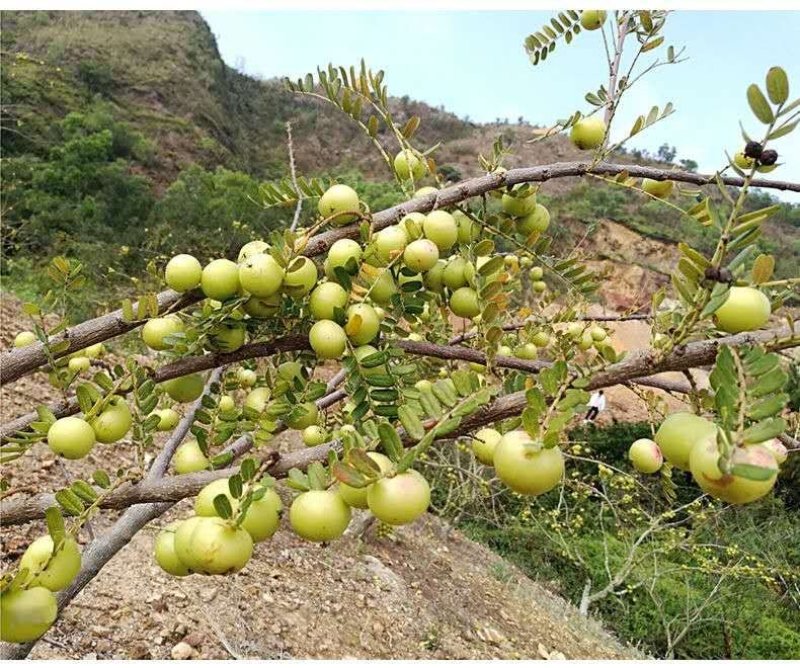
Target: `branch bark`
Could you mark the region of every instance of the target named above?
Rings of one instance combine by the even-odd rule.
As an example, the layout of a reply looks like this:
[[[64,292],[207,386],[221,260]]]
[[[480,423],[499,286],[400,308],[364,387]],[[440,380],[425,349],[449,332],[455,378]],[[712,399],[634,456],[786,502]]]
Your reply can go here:
[[[513,169],[503,173],[496,173],[474,178],[373,214],[372,218],[374,229],[380,230],[396,222],[408,213],[428,211],[457,203],[502,187],[522,183],[543,182],[554,179],[590,175],[612,176],[624,172],[635,177],[677,181],[701,186],[715,183],[717,177],[679,170],[669,170],[630,164],[601,163],[595,164],[588,160]],[[89,346],[126,333],[142,325],[144,321],[125,322],[120,309],[111,313],[84,322],[51,339],[51,345],[65,339],[71,341],[68,349],[54,356],[60,358]],[[13,381],[47,363],[43,344],[39,342],[0,354],[0,385]],[[337,239],[358,237],[359,225],[351,225],[312,236],[303,251],[306,256],[315,256],[326,252]],[[158,295],[159,313],[180,310],[203,299],[199,289],[183,295],[167,289]],[[759,179],[752,179],[751,186],[785,191],[800,192],[800,183]],[[726,185],[738,187],[743,186],[743,178],[728,176],[718,177]]]

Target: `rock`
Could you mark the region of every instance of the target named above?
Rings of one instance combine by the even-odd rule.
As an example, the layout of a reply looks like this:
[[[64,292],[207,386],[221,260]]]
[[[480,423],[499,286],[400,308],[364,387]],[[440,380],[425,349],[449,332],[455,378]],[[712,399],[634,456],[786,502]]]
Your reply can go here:
[[[199,596],[202,601],[207,603],[211,601],[215,598],[217,594],[217,590],[212,588],[207,588],[200,591]]]
[[[189,644],[183,641],[181,641],[174,646],[171,651],[171,657],[175,660],[187,660],[193,657],[195,653],[194,648]]]
[[[192,632],[187,635],[183,638],[183,642],[186,643],[195,648],[199,648],[202,644],[204,639],[204,635],[199,632]]]

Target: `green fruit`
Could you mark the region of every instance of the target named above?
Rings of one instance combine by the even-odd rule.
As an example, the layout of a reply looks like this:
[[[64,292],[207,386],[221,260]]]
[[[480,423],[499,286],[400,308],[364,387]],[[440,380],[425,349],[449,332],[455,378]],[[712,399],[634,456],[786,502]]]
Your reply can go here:
[[[504,345],[500,345],[497,350],[497,355],[501,356],[505,356],[507,357],[512,355],[512,350],[510,346]]]
[[[535,344],[530,342],[519,346],[514,350],[514,354],[518,359],[535,360],[538,356],[538,350]]]
[[[511,489],[521,494],[537,496],[551,490],[559,484],[564,474],[564,459],[559,447],[543,448],[541,443],[535,441],[523,430],[507,432],[497,445],[494,452],[494,464],[497,475]]]
[[[419,157],[412,151],[408,149],[404,149],[397,154],[393,161],[395,172],[402,181],[408,180],[413,176],[415,181],[419,180],[424,177],[427,167],[423,158]]]
[[[443,260],[438,260],[434,266],[423,275],[423,282],[426,288],[432,292],[439,293],[443,290],[444,284],[444,270],[448,264]]]
[[[257,373],[253,370],[240,367],[237,371],[236,377],[241,387],[246,388],[252,387],[257,381]]]
[[[300,256],[292,261],[287,269],[283,282],[284,291],[291,297],[297,299],[309,294],[316,284],[318,279],[318,271],[316,266],[312,260],[306,257]]]
[[[331,218],[331,224],[337,227],[345,225],[358,219],[360,208],[358,193],[347,185],[338,184],[332,186],[323,194],[318,203],[318,210],[321,216],[326,219]]]
[[[57,553],[53,555],[54,543],[51,535],[45,535],[35,540],[26,550],[19,563],[19,570],[28,569],[28,574],[24,585],[27,589],[40,586],[55,592],[66,588],[74,579],[80,570],[81,566],[81,554],[77,542],[70,536],[65,537]]]
[[[717,310],[714,314],[714,320],[718,328],[729,333],[736,333],[757,330],[767,322],[771,313],[770,301],[763,292],[755,288],[749,287],[731,287],[730,291],[726,300]]]
[[[174,536],[175,551],[178,557],[192,572],[206,574],[224,574],[241,570],[250,559],[253,549],[253,542],[248,532],[242,528],[236,528],[220,517],[199,517],[191,527],[191,531],[184,531],[185,522],[179,526]]]
[[[240,250],[238,256],[237,261],[241,263],[248,258],[254,255],[268,252],[270,248],[269,244],[261,240],[254,240],[243,245]]]
[[[541,293],[545,292],[547,288],[547,284],[543,281],[534,281],[531,285],[533,292],[537,293]]]
[[[356,345],[363,345],[369,343],[377,336],[380,329],[380,320],[373,307],[367,304],[361,303],[350,306],[347,312],[347,321],[344,331],[351,341]]]
[[[111,401],[106,409],[90,422],[97,441],[106,444],[115,442],[123,438],[132,426],[132,416],[129,408],[126,402],[120,397],[115,397]]]
[[[421,238],[423,234],[423,226],[425,218],[424,214],[417,212],[413,212],[403,217],[399,224],[406,234],[407,241],[412,241]]]
[[[395,225],[386,228],[380,231],[375,235],[373,243],[378,257],[386,264],[392,260],[404,250],[408,242],[408,237],[404,229],[399,225]]]
[[[467,318],[473,318],[481,312],[477,293],[474,289],[467,287],[461,287],[453,292],[450,298],[449,306],[452,312],[457,316]]]
[[[241,324],[228,324],[222,323],[214,327],[208,334],[208,342],[210,349],[226,353],[234,352],[243,346],[246,340],[247,334],[245,327]]]
[[[0,639],[5,642],[14,643],[24,643],[33,641],[42,636],[55,622],[58,612],[56,596],[49,590],[43,587],[35,587],[30,589],[18,590],[8,590],[0,594]]]
[[[374,346],[368,345],[361,345],[353,351],[356,359],[359,362],[365,358],[377,353],[378,351]],[[362,368],[361,373],[367,377],[373,375],[383,375],[387,373],[385,365],[380,365],[380,366],[368,368]]]
[[[240,527],[249,533],[253,542],[260,542],[269,538],[278,530],[283,503],[275,490],[271,488],[265,488],[263,495],[257,500],[254,496]],[[228,478],[223,478],[212,482],[205,486],[198,494],[195,500],[195,512],[197,516],[206,517],[213,517],[217,516],[213,501],[218,495],[226,495],[234,513],[238,512],[239,501],[231,496]]]
[[[238,500],[233,498],[230,492],[229,482],[229,478],[220,478],[209,483],[200,490],[195,498],[194,505],[194,511],[197,516],[202,517],[214,517],[218,516],[214,503],[214,499],[220,495],[225,495],[230,503],[233,511],[236,512],[238,508]]]
[[[599,29],[605,21],[608,13],[604,10],[583,10],[580,15],[580,22],[582,27],[587,30],[591,31]]]
[[[301,430],[317,423],[319,419],[319,410],[314,402],[306,402],[298,405],[296,408],[299,412],[297,416],[293,417],[290,415],[286,417],[286,422],[287,426],[293,429]]]
[[[348,301],[348,293],[342,286],[335,282],[327,281],[317,286],[310,295],[309,302],[309,309],[314,320],[333,320],[335,308],[344,309]]]
[[[530,269],[529,274],[530,279],[535,282],[540,281],[543,277],[543,270],[540,266],[535,266]]]
[[[179,521],[170,523],[159,532],[155,540],[154,547],[154,555],[157,563],[164,571],[173,576],[182,577],[190,574],[188,567],[179,559],[175,551],[174,539],[176,529],[182,523]]]
[[[296,379],[302,380],[302,373],[303,367],[299,362],[293,361],[287,361],[280,364],[277,369],[278,376],[288,382],[292,382]]]
[[[90,424],[81,418],[71,416],[58,419],[50,427],[47,434],[47,441],[49,446],[54,453],[61,455],[67,459],[79,459],[87,455],[95,443],[95,434]]]
[[[277,294],[283,283],[285,273],[283,267],[270,255],[262,253],[253,255],[245,260],[238,268],[238,279],[242,288],[255,297],[265,298]]]
[[[24,347],[32,344],[37,342],[38,340],[36,336],[33,332],[29,331],[23,331],[18,333],[14,339],[13,346],[16,348]]]
[[[163,317],[159,317],[148,320],[142,328],[142,338],[145,344],[151,349],[160,351],[170,349],[171,345],[165,341],[165,338],[185,331],[184,324],[178,316],[172,315]]]
[[[665,459],[674,466],[683,470],[689,470],[690,455],[696,444],[716,434],[716,425],[708,420],[689,412],[676,412],[666,417],[655,434],[654,440],[659,447]]]
[[[204,387],[204,378],[199,374],[191,374],[162,382],[162,385],[170,398],[179,403],[184,403],[193,401],[197,399],[202,395]]]
[[[78,374],[89,369],[91,365],[91,361],[88,357],[82,356],[77,356],[69,359],[68,363],[68,367],[69,371],[75,374]]]
[[[550,337],[546,332],[540,331],[534,334],[531,338],[531,342],[537,347],[546,347],[550,342]]]
[[[251,297],[244,303],[242,307],[245,312],[252,317],[264,319],[275,315],[280,309],[282,298],[280,292],[268,297],[261,298],[257,297]]]
[[[745,156],[744,152],[740,151],[735,154],[733,161],[736,166],[740,169],[744,171],[749,171],[755,164],[755,159]]]
[[[433,268],[439,259],[439,250],[436,244],[432,241],[428,239],[419,239],[412,242],[406,247],[403,257],[405,264],[415,272],[424,272]]]
[[[339,267],[346,268],[348,264],[353,264],[350,274],[355,274],[362,257],[362,248],[357,242],[351,239],[341,239],[334,242],[328,252],[326,263],[326,274],[330,280],[335,280],[334,268]]]
[[[312,348],[319,359],[339,359],[344,352],[347,341],[347,337],[343,328],[335,322],[331,320],[320,320],[313,325],[309,332],[309,341]]]
[[[450,213],[440,210],[436,210],[427,214],[423,226],[423,231],[425,238],[435,243],[439,251],[443,251],[448,250],[454,246],[458,239],[458,226],[456,220]],[[417,269],[417,271],[425,271],[431,267],[424,269]]]
[[[212,260],[202,271],[201,280],[201,289],[207,297],[220,301],[224,301],[237,295],[240,288],[239,267],[236,263],[226,259]]]
[[[461,211],[457,210],[453,214],[458,226],[458,242],[462,244],[467,244],[477,240],[480,235],[481,229],[480,224]]]
[[[493,465],[494,453],[495,449],[502,437],[500,433],[494,429],[488,428],[484,428],[475,433],[471,443],[472,451],[480,462],[489,466]]]
[[[451,290],[455,290],[468,284],[465,272],[468,261],[460,256],[455,256],[445,265],[442,275],[442,280],[445,286]]]
[[[592,339],[596,342],[601,342],[607,338],[607,333],[602,327],[598,326],[592,326],[589,331]]]
[[[368,490],[371,485],[359,488],[350,486],[343,483],[339,483],[338,488],[338,493],[351,508],[355,508],[364,509],[368,508],[367,494]],[[391,469],[393,465],[390,459],[384,455],[376,452],[368,452],[367,456],[375,462],[382,473],[386,473]]]
[[[389,478],[381,478],[367,488],[367,501],[370,511],[380,520],[391,525],[401,525],[410,523],[414,521],[426,512],[430,503],[430,487],[426,479],[413,468]]]
[[[290,509],[289,519],[293,530],[304,539],[317,542],[327,542],[340,537],[344,532],[349,524],[351,517],[351,509],[338,493],[331,491],[312,490],[301,494],[294,500]]]
[[[642,179],[642,191],[659,198],[665,198],[670,194],[673,188],[674,184],[672,181],[666,180],[663,181],[646,178]]]
[[[304,444],[308,447],[313,447],[325,443],[327,438],[327,433],[323,428],[317,425],[311,425],[302,430],[302,439]]]
[[[377,268],[367,264],[361,265],[361,276],[369,287],[369,296],[375,303],[382,304],[388,304],[398,289],[390,270],[383,268]]]
[[[271,396],[271,392],[269,388],[265,387],[259,387],[250,391],[246,397],[244,402],[244,406],[253,410],[258,413],[262,413],[266,407],[266,405]]]
[[[690,454],[689,466],[694,480],[703,491],[716,498],[737,505],[750,503],[768,494],[777,482],[778,465],[770,449],[761,444],[753,444],[734,448],[731,462],[732,468],[739,466],[751,467],[763,471],[767,477],[763,480],[754,480],[732,473],[725,474],[719,469],[720,452],[715,435],[711,435],[695,445]]]
[[[660,449],[655,441],[646,438],[642,438],[633,442],[629,449],[628,456],[635,469],[643,473],[650,474],[655,473],[660,470],[663,464],[663,456]]]
[[[517,220],[517,228],[522,234],[529,235],[535,232],[542,232],[546,231],[550,223],[550,215],[548,210],[542,205],[537,203],[531,213]]]
[[[173,409],[159,409],[154,411],[154,414],[158,415],[160,419],[159,423],[156,428],[159,431],[170,431],[176,427],[180,419],[180,415]]]
[[[172,461],[175,472],[180,475],[190,473],[206,470],[209,466],[210,462],[200,447],[197,439],[191,438],[182,444],[176,449]]]
[[[414,196],[416,198],[438,193],[438,188],[431,186],[424,186],[419,188],[415,191]]]
[[[170,288],[178,292],[185,292],[197,288],[200,284],[202,276],[202,267],[200,263],[194,256],[187,254],[179,254],[170,259],[165,268],[165,281]]]
[[[510,216],[517,218],[528,216],[534,211],[536,204],[536,194],[532,193],[524,197],[507,193],[502,195],[501,203],[501,207],[504,212]]]
[[[578,148],[584,150],[596,149],[602,145],[605,136],[606,126],[603,120],[597,116],[593,116],[579,120],[573,126],[570,135],[571,142]]]

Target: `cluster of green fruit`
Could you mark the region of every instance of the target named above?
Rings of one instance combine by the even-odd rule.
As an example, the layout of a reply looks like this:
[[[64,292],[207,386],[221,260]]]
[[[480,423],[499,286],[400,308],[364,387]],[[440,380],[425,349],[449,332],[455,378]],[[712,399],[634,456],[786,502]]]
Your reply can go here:
[[[77,352],[55,360],[54,369],[49,372],[49,380],[54,387],[62,387],[61,376],[66,372],[68,379],[74,379],[77,375],[90,369],[93,360],[98,359],[106,352],[103,343],[97,343]],[[13,340],[13,347],[22,348],[34,344],[39,340],[35,333],[27,329],[18,333]]]
[[[734,449],[730,464],[731,468],[742,465],[749,465],[772,473],[764,479],[758,480],[746,478],[733,472],[723,472],[720,468],[720,451],[717,439],[717,427],[713,422],[689,412],[678,412],[670,415],[662,422],[652,439],[638,439],[629,447],[629,459],[638,471],[649,474],[659,472],[665,460],[676,468],[690,472],[698,486],[712,497],[734,504],[746,504],[761,498],[770,492],[776,483],[779,466],[786,460],[787,450],[776,438],[760,444],[748,444]]]
[[[21,643],[35,640],[45,633],[54,623],[58,613],[57,601],[54,593],[66,588],[81,570],[81,554],[76,541],[72,536],[67,535],[56,545],[49,534],[35,540],[25,551],[19,563],[19,574],[11,586],[0,594],[0,639],[6,642]]]

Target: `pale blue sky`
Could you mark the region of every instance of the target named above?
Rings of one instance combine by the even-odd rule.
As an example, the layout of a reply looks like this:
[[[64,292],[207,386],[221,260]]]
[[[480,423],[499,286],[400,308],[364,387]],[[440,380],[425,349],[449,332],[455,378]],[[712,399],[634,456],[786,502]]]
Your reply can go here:
[[[223,57],[229,65],[242,67],[246,73],[268,77],[289,75],[295,78],[328,63],[354,65],[363,56],[372,69],[385,69],[390,94],[409,96],[479,122],[523,116],[533,123],[548,124],[578,109],[588,108],[582,96],[605,82],[607,68],[600,33],[583,33],[568,47],[562,44],[546,63],[533,68],[522,47],[524,37],[550,19],[551,12],[491,11],[473,12],[298,12],[204,11],[204,15],[216,37]],[[735,151],[740,147],[739,119],[753,137],[764,131],[747,106],[745,90],[752,81],[762,85],[769,66],[781,65],[789,74],[792,99],[800,94],[800,12],[676,12],[671,14],[666,29],[667,44],[686,47],[688,62],[658,69],[631,90],[621,108],[615,136],[622,136],[637,115],[672,100],[677,110],[674,115],[639,136],[631,145],[653,151],[664,142],[677,147],[679,157],[694,158],[705,171],[724,165],[724,150]],[[771,175],[777,178],[800,181],[800,129],[775,143],[785,165]]]

